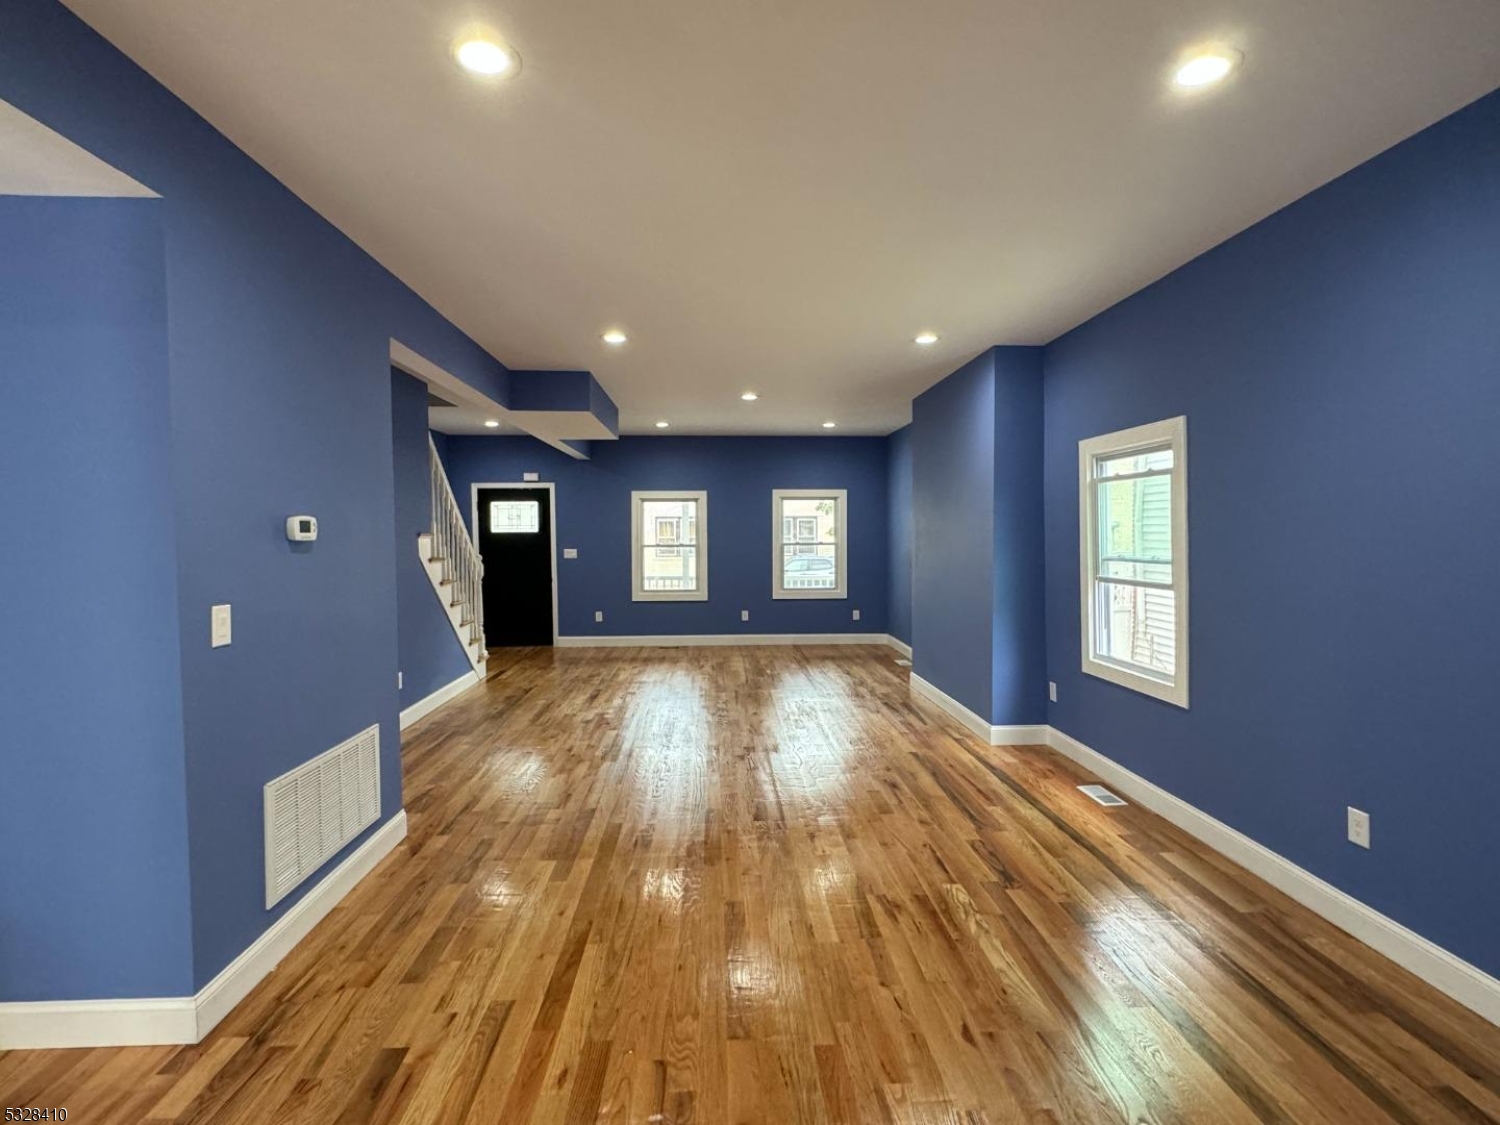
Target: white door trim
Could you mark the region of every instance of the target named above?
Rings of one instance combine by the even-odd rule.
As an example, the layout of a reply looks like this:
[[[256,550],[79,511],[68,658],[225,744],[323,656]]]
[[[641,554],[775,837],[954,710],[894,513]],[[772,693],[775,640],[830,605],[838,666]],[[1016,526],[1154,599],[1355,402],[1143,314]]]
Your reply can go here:
[[[471,482],[471,518],[470,531],[476,551],[480,550],[479,535],[478,494],[481,489],[496,488],[546,490],[548,499],[550,539],[552,611],[553,645],[557,644],[559,633],[559,603],[558,560],[555,482],[524,481],[520,482]]]

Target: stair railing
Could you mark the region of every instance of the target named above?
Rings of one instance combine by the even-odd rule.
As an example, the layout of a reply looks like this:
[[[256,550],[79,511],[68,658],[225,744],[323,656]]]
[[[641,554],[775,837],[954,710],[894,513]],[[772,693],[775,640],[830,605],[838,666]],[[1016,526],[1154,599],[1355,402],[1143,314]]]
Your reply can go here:
[[[461,627],[467,628],[471,644],[478,644],[482,656],[484,649],[482,580],[484,564],[470,535],[443,468],[434,442],[429,434],[430,485],[432,521],[432,562],[441,561],[443,587],[452,607],[464,607]]]

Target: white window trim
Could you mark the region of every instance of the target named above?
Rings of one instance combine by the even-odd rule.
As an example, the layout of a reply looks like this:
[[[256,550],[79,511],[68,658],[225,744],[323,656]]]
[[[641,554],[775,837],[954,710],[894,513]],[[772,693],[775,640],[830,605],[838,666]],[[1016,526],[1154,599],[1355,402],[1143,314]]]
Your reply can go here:
[[[1080,597],[1082,672],[1187,709],[1189,705],[1189,617],[1188,456],[1185,416],[1170,419],[1079,441]],[[1171,519],[1176,665],[1175,673],[1170,679],[1093,656],[1092,635],[1098,559],[1094,466],[1098,460],[1127,455],[1136,450],[1170,446],[1174,453]]]
[[[664,490],[660,491],[631,491],[632,542],[631,546],[632,600],[638,602],[680,602],[708,600],[708,538],[707,491]],[[642,561],[643,547],[642,522],[643,502],[657,500],[695,501],[697,505],[696,544],[674,544],[674,546],[696,546],[698,585],[697,590],[647,591],[643,589]]]
[[[774,600],[823,600],[844,599],[848,597],[847,549],[848,543],[847,528],[848,516],[847,489],[775,489],[772,495],[772,596]],[[812,499],[831,498],[836,500],[837,512],[835,527],[835,562],[838,582],[836,587],[828,589],[786,589],[783,585],[783,575],[781,567],[783,542],[782,501],[788,499]],[[793,522],[793,540],[795,544],[796,526]]]

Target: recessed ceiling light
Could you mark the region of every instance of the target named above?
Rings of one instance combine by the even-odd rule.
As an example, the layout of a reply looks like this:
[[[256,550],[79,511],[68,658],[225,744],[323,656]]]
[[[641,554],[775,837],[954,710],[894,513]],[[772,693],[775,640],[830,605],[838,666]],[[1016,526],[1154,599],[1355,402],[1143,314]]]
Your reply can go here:
[[[602,338],[604,342],[612,346],[620,346],[624,344],[628,341],[628,337],[623,331],[616,329],[612,329],[603,333]]]
[[[1228,76],[1239,60],[1238,53],[1225,49],[1210,49],[1193,54],[1180,65],[1173,76],[1176,86],[1186,89],[1195,89],[1215,84]]]
[[[520,56],[510,47],[490,38],[477,36],[461,38],[453,48],[455,58],[461,66],[473,73],[491,77],[511,77],[520,70]]]
[[[484,426],[487,428],[498,428],[500,424],[499,420],[489,419],[484,422]]]
[[[831,420],[822,422],[822,428],[827,429],[832,429],[836,427],[836,422]]]
[[[917,345],[924,346],[929,346],[936,343],[940,336],[934,332],[928,331],[924,331],[914,337],[914,341]]]
[[[750,402],[757,401],[759,396],[756,392],[750,391],[746,391],[740,396],[743,401]]]
[[[670,424],[668,420],[659,420],[654,423],[655,428],[662,429],[668,428]]]

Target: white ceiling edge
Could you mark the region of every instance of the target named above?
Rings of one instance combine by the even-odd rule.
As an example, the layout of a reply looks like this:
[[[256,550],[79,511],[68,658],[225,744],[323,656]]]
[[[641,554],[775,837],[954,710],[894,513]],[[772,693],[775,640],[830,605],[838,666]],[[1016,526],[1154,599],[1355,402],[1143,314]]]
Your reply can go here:
[[[156,193],[5,101],[0,100],[0,195],[44,197],[157,198]]]

